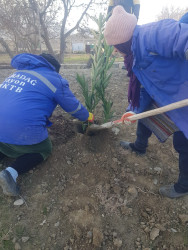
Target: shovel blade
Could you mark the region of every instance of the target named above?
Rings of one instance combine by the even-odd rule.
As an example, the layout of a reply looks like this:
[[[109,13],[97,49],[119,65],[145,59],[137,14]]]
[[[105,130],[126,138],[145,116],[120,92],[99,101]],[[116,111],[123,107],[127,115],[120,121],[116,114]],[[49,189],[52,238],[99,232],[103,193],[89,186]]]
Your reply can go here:
[[[107,122],[109,123],[105,123],[101,125],[94,124],[90,125],[87,129],[87,131],[94,131],[92,132],[97,131],[99,131],[111,128],[114,124],[113,122]]]

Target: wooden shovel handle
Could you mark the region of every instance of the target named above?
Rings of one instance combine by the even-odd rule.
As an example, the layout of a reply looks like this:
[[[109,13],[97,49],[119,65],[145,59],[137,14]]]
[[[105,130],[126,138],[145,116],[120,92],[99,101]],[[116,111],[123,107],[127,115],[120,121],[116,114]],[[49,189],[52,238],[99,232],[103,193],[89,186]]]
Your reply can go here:
[[[163,107],[148,111],[140,113],[141,114],[136,114],[132,116],[129,117],[129,120],[136,120],[141,119],[152,116],[167,112],[172,110],[181,108],[187,106],[188,106],[188,99],[183,99],[185,100],[180,101],[164,106]]]

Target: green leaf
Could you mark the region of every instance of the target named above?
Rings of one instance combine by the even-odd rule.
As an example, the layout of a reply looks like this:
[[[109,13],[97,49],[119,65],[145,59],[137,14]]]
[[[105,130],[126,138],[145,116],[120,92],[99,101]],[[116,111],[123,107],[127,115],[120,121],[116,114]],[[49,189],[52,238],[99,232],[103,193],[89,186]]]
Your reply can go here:
[[[77,74],[76,79],[80,86],[85,102],[86,108],[87,106],[88,111],[93,112],[98,104],[102,102],[103,112],[104,116],[104,120],[107,121],[112,118],[113,112],[111,111],[113,103],[110,99],[107,98],[106,90],[109,84],[112,73],[107,73],[112,66],[116,58],[111,58],[112,53],[114,47],[108,46],[104,38],[104,34],[103,34],[105,23],[107,19],[104,15],[100,14],[98,18],[93,17],[92,20],[96,23],[98,27],[97,31],[92,30],[92,32],[97,41],[94,47],[94,55],[91,55],[92,60],[91,75],[91,80],[90,85],[83,74],[82,76]]]

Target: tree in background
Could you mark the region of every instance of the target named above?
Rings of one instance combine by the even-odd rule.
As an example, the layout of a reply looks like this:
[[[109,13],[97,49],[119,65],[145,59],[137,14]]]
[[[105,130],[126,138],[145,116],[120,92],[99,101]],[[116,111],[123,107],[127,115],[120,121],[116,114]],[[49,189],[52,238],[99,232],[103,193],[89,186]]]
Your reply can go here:
[[[87,1],[81,0],[10,0],[1,0],[0,5],[0,26],[1,30],[0,37],[5,41],[10,40],[14,45],[15,53],[19,53],[20,49],[32,53],[41,52],[41,43],[45,43],[48,53],[57,56],[55,51],[59,51],[59,61],[63,62],[66,45],[66,39],[81,26],[85,18],[89,18],[88,12],[93,9],[95,9],[97,5],[103,5],[107,4],[107,0],[91,0]],[[52,38],[58,38],[60,41],[60,48],[53,48],[51,41]],[[8,46],[3,46],[7,51]]]
[[[18,0],[20,1],[14,0],[10,1],[6,0],[2,0],[0,3],[0,16],[1,32],[1,36],[5,41],[9,41],[14,47],[13,51],[17,54],[21,51],[26,51],[32,53],[36,53],[39,47],[39,39],[40,41],[39,33],[39,29],[40,25],[38,21],[38,17],[34,11],[28,0]]]
[[[160,14],[158,15],[157,16],[156,21],[158,21],[164,19],[173,19],[178,20],[188,11],[188,7],[187,9],[176,8],[172,6],[169,8],[170,7],[165,7],[162,9]]]
[[[34,14],[36,18],[35,24],[37,29],[37,33],[39,37],[40,51],[41,49],[41,43],[43,42],[45,45],[47,49],[48,53],[52,54],[54,57],[55,55],[54,49],[51,43],[51,39],[58,38],[59,38],[60,25],[58,21],[57,22],[56,17],[61,9],[60,4],[55,0],[39,0],[41,1],[35,0],[28,0],[29,6],[29,7]],[[23,0],[21,1],[25,1],[27,0]]]
[[[8,0],[4,0],[0,2],[0,42],[2,46],[5,50],[10,56],[11,57],[13,56],[13,52],[11,50],[9,45],[7,41],[8,41],[15,45],[13,46],[15,47],[14,50],[17,50],[18,32],[19,34],[18,30],[19,29],[18,22],[19,16],[17,12],[17,5],[15,1],[11,2],[11,5],[10,2]]]
[[[77,29],[79,28],[80,24],[87,12],[94,0],[87,1],[87,4],[77,2],[75,6],[75,2],[77,1],[65,0],[61,0],[63,4],[64,8],[63,9],[64,13],[63,17],[64,16],[61,22],[60,42],[60,48],[59,61],[62,62],[63,62],[65,49],[66,49],[66,38]],[[69,16],[71,12],[74,8],[81,8],[82,10],[80,15],[79,16],[77,21],[72,28],[67,31],[66,30],[66,24]],[[82,2],[81,0],[80,2]]]

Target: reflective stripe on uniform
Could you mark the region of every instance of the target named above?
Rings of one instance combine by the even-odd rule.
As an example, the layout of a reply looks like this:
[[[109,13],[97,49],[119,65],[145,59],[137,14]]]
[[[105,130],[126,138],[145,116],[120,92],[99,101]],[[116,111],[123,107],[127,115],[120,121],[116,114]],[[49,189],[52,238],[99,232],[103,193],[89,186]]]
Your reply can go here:
[[[110,0],[109,2],[109,6],[113,6],[114,4],[113,0]]]
[[[72,115],[73,114],[74,114],[81,109],[81,104],[80,102],[76,110],[75,110],[71,112],[67,112]]]
[[[134,5],[139,4],[140,4],[140,0],[133,0]]]
[[[36,77],[44,83],[51,91],[55,93],[57,89],[56,88],[49,80],[40,74],[34,71],[30,70],[17,70],[19,71],[15,71],[18,72],[27,73],[32,75]]]

